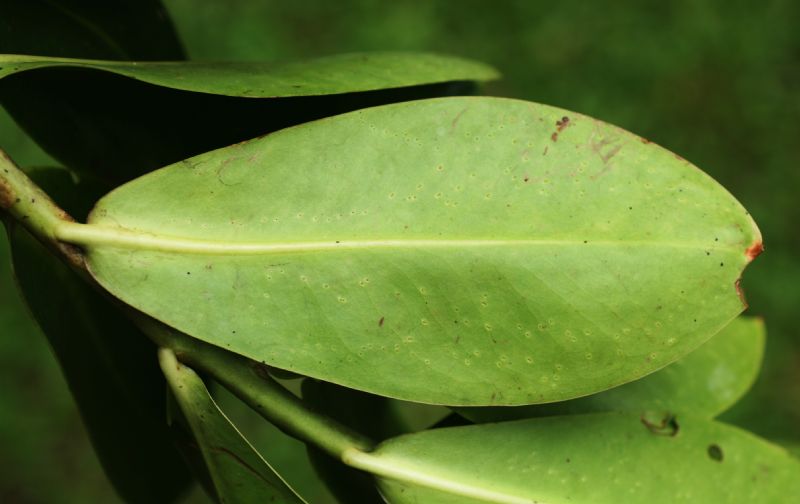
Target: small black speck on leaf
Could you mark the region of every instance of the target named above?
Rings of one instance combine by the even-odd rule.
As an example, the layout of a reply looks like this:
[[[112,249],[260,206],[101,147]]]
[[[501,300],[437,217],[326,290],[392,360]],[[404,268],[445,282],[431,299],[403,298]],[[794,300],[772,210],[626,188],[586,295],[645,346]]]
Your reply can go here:
[[[716,444],[710,444],[707,449],[708,456],[713,460],[718,462],[722,462],[724,457],[723,451],[720,446]]]

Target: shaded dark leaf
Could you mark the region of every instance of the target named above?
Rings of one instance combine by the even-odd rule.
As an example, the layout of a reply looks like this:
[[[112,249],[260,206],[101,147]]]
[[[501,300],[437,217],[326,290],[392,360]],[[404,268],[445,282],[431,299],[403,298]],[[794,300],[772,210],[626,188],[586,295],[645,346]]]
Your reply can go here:
[[[103,297],[88,286],[21,227],[12,227],[9,232],[15,271],[19,286],[32,314],[47,337],[72,392],[101,463],[119,494],[129,503],[170,503],[186,489],[191,478],[174,448],[165,422],[164,381],[159,370],[154,346]],[[87,209],[80,187],[73,185],[69,174],[62,170],[43,170],[33,174],[36,181],[68,209],[80,214]]]

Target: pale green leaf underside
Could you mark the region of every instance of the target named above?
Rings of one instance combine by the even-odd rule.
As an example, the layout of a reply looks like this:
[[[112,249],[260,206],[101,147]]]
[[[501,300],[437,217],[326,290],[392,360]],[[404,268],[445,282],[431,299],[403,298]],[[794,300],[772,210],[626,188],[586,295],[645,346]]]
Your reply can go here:
[[[160,363],[170,389],[187,421],[204,460],[220,503],[265,502],[304,503],[247,441],[216,405],[200,377],[191,369],[179,363],[171,351],[162,349],[159,354]]]
[[[738,317],[710,340],[693,352],[674,363],[646,377],[600,393],[568,401],[541,405],[512,407],[458,408],[459,414],[475,422],[493,422],[543,416],[608,411],[664,411],[713,418],[729,408],[741,398],[755,381],[761,364],[765,341],[765,331],[763,321],[757,318]]]
[[[749,258],[745,250],[760,239],[757,228],[740,204],[709,177],[682,159],[629,133],[581,115],[538,104],[499,98],[444,98],[377,107],[306,124],[194,158],[150,174],[113,191],[99,202],[87,225],[66,224],[57,231],[62,239],[86,246],[89,266],[100,283],[124,301],[191,335],[270,365],[367,391],[413,401],[459,405],[526,404],[563,400],[600,391],[643,376],[689,353],[743,310],[735,284]]]
[[[263,98],[336,94],[457,81],[488,81],[499,77],[497,71],[485,64],[456,57],[427,53],[378,52],[345,54],[292,63],[281,64],[258,62],[135,62],[88,60],[20,55],[0,55],[0,78],[19,72],[49,67],[67,67],[93,69],[118,74],[152,84],[187,91],[240,97]]]
[[[426,431],[389,440],[368,455],[357,455],[351,463],[384,477],[378,480],[382,493],[389,503],[464,504],[492,502],[507,504],[540,504],[646,502],[650,504],[684,502],[729,504],[789,502],[800,493],[800,463],[782,449],[744,431],[718,422],[687,416],[677,418],[678,434],[673,436],[649,429],[636,414],[601,413],[545,418]]]

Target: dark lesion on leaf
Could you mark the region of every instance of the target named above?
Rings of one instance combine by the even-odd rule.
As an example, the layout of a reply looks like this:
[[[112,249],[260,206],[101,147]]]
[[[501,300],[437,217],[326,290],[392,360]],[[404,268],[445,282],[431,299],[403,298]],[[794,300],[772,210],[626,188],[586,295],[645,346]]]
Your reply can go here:
[[[561,119],[556,121],[556,131],[551,134],[551,139],[553,142],[557,142],[559,134],[566,128],[571,124],[569,116],[563,116]]]
[[[718,462],[722,462],[724,457],[722,449],[719,445],[713,443],[708,446],[707,451],[709,457],[713,460]]]
[[[641,415],[640,419],[643,425],[653,434],[662,436],[673,437],[678,435],[680,427],[676,416],[671,413],[660,413],[646,412]]]

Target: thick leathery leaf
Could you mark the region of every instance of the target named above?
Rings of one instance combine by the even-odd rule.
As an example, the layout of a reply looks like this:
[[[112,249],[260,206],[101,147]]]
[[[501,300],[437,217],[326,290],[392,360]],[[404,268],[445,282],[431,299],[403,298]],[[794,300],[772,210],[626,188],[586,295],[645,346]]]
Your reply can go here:
[[[351,92],[341,94],[271,98],[245,98],[184,91],[150,84],[112,73],[81,68],[46,68],[12,75],[0,80],[0,100],[22,127],[48,152],[65,165],[79,172],[88,172],[116,186],[149,171],[200,153],[301,123],[366,107],[409,100],[441,96],[473,94],[477,86],[474,82],[454,80],[464,75],[474,80],[480,79],[481,73],[452,72],[445,82],[359,92],[358,83],[352,82]],[[384,87],[391,87],[401,82],[391,76],[402,74],[408,83],[433,79],[431,75],[415,73],[409,68],[385,76]],[[218,78],[236,78],[224,72]],[[437,69],[437,77],[447,75]],[[175,68],[186,63],[172,63]]]
[[[765,332],[763,321],[757,318],[738,317],[701,347],[674,363],[646,377],[600,393],[568,401],[538,405],[514,407],[458,408],[458,413],[475,422],[493,422],[543,416],[608,411],[625,411],[640,412],[649,410],[678,412],[711,418],[717,416],[737,402],[747,391],[755,381],[760,367],[764,350]]]
[[[495,79],[500,75],[486,64],[460,58],[427,53],[386,52],[382,53],[356,53],[331,56],[305,61],[281,64],[258,62],[135,62],[87,60],[19,55],[0,55],[0,78],[16,73],[44,68],[65,67],[89,69],[113,73],[155,85],[179,90],[228,96],[254,98],[290,97],[350,93],[455,81],[483,81]]]
[[[547,106],[509,99],[464,97],[426,100],[367,109],[284,130],[255,141],[208,153],[147,175],[110,193],[99,202],[86,225],[65,223],[56,232],[61,239],[85,246],[91,271],[104,287],[131,305],[191,335],[267,364],[362,390],[412,401],[460,405],[515,405],[564,400],[604,390],[652,372],[690,352],[732,320],[744,307],[737,288],[740,272],[761,247],[759,230],[740,204],[708,176],[684,160],[625,131],[585,116]]]
[[[753,503],[790,502],[800,491],[800,464],[783,449],[736,428],[714,421],[687,416],[679,418],[665,430],[659,430],[643,421],[637,414],[600,413],[545,418],[434,430],[403,436],[387,441],[371,453],[354,456],[353,465],[383,476],[378,482],[382,493],[391,504],[419,503],[434,504],[500,503],[513,504],[590,502],[597,504],[627,502],[672,503],[676,502]]]
[[[129,503],[172,503],[188,486],[191,480],[181,458],[173,447],[170,434],[164,422],[164,381],[159,369],[154,345],[100,294],[90,287],[19,225],[9,229],[14,270],[20,290],[32,314],[48,340],[76,402],[96,452],[106,474],[119,494]],[[47,168],[31,173],[32,177],[65,208],[77,214],[85,212],[84,185],[74,183],[68,171]]]
[[[160,350],[159,357],[162,369],[172,392],[204,458],[217,500],[222,503],[267,502],[298,503],[304,502],[280,477],[240,433],[217,406],[200,378],[194,371],[178,362],[171,350]]]

